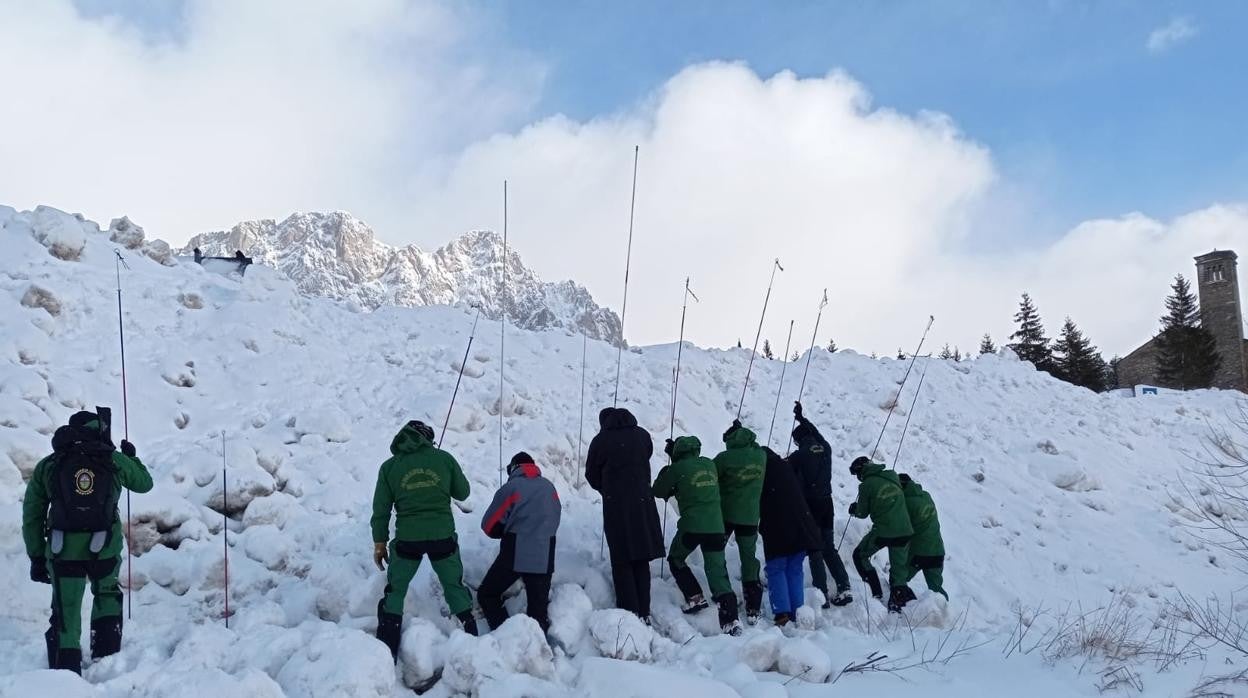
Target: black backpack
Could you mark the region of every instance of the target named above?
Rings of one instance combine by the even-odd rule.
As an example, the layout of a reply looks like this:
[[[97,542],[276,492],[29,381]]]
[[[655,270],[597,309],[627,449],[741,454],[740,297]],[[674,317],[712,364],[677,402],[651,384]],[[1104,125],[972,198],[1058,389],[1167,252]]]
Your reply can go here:
[[[51,481],[49,529],[67,532],[95,532],[109,530],[116,519],[116,467],[112,460],[112,449],[103,444],[87,442],[75,445],[55,456]]]

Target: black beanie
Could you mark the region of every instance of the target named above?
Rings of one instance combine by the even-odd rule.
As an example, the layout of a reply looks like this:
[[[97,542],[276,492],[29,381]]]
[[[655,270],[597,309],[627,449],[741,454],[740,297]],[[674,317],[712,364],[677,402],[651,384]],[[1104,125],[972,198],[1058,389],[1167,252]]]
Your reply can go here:
[[[871,461],[867,456],[859,456],[850,464],[849,472],[853,475],[857,476],[860,471]]]
[[[523,464],[535,464],[534,459],[526,452],[522,451],[515,454],[511,459],[508,466],[515,466]]]

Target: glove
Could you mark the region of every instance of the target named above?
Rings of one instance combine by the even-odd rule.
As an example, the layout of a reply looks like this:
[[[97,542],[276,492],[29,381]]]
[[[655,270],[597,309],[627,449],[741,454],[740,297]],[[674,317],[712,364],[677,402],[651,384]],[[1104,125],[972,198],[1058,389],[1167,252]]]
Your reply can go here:
[[[851,517],[857,517],[857,502],[851,502],[848,508],[848,512]]]
[[[127,440],[123,439],[120,444],[120,449],[122,453],[128,457],[133,458],[137,457],[137,452],[135,446]]]
[[[31,557],[30,579],[35,582],[46,584],[51,584],[52,582],[48,569],[46,557]]]
[[[385,565],[388,561],[388,552],[387,543],[383,542],[376,542],[374,545],[374,561],[379,570],[385,571]]]
[[[674,441],[670,438],[665,440],[664,453],[670,457],[671,457],[673,452],[674,446]]]
[[[803,416],[803,410],[800,401],[796,401],[794,405],[793,412],[794,415],[797,420],[801,420]]]

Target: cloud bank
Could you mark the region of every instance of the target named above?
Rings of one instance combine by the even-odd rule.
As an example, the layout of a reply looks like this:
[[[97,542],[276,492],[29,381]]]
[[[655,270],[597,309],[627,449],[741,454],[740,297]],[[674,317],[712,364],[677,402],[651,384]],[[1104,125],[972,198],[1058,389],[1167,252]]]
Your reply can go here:
[[[620,308],[634,144],[641,148],[627,337],[636,344],[673,341],[678,330],[681,293],[687,275],[703,302],[690,309],[688,336],[702,345],[752,342],[773,257],[782,261],[763,334],[780,351],[790,319],[797,320],[793,344],[805,349],[822,289],[830,294],[818,340],[885,354],[912,347],[929,313],[938,317],[929,342],[971,348],[985,331],[1003,342],[1020,292],[1031,291],[1052,331],[1069,313],[1107,353],[1126,352],[1153,333],[1170,278],[1192,270],[1191,256],[1219,247],[1247,248],[1248,208],[1231,202],[1162,222],[1137,213],[1088,223],[1021,247],[1002,182],[989,151],[940,113],[907,114],[873,105],[867,88],[839,70],[807,79],[785,72],[763,77],[741,63],[712,62],[686,67],[637,105],[586,121],[531,115],[547,69],[537,59],[494,46],[477,51],[489,37],[488,20],[447,6],[380,0],[366,4],[232,2],[189,2],[183,40],[155,44],[122,22],[85,20],[64,3],[0,4],[0,77],[11,89],[0,105],[0,161],[21,166],[0,168],[0,201],[22,207],[46,202],[103,219],[126,212],[151,232],[175,240],[246,218],[283,216],[293,210],[347,209],[372,223],[387,242],[437,244],[466,229],[501,227],[501,182],[510,180],[510,233],[526,262],[548,277],[577,279],[603,303]]]

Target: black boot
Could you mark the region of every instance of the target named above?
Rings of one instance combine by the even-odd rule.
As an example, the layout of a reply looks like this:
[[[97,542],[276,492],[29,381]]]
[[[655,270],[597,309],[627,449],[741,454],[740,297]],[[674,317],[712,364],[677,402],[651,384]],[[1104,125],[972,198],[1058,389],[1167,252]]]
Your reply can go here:
[[[881,583],[878,574],[874,570],[870,570],[868,574],[863,575],[863,581],[867,583],[874,598],[879,599],[883,599],[883,593]]]
[[[911,589],[907,586],[892,587],[890,591],[890,596],[887,606],[889,613],[900,613],[901,611],[908,602],[916,598]]]
[[[475,637],[479,635],[476,619],[471,610],[467,610],[456,615],[461,622],[462,628],[464,632]]]
[[[382,602],[378,603],[378,623],[376,637],[387,646],[396,662],[401,639],[402,616],[385,612],[382,607]]]
[[[735,636],[740,635],[742,631],[739,620],[738,601],[735,593],[726,593],[714,598],[718,605],[718,613],[721,629],[724,633]]]
[[[90,643],[91,657],[97,660],[120,652],[122,637],[123,620],[121,616],[115,616],[96,619],[91,621],[90,628]]]
[[[748,582],[743,585],[743,589],[745,600],[747,623],[753,624],[761,615],[761,607],[763,592],[763,585],[759,582]]]
[[[60,649],[57,653],[55,665],[50,668],[57,670],[64,670],[71,671],[76,674],[81,675],[81,649]]]
[[[694,574],[688,566],[678,567],[669,564],[672,572],[673,578],[682,594],[686,600],[703,596],[703,591]]]

